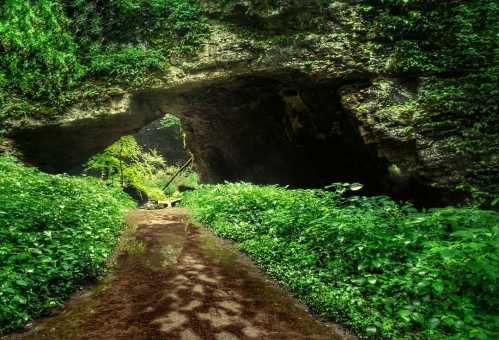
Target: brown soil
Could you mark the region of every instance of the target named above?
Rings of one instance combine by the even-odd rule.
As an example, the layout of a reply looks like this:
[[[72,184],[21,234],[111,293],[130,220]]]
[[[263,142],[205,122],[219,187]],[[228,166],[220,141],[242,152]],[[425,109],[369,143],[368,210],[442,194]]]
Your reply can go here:
[[[185,222],[185,212],[181,209],[166,209],[157,211],[135,210],[128,215],[129,223],[138,225],[135,246],[139,240],[145,246],[126,249],[118,256],[116,265],[111,274],[98,285],[73,297],[62,310],[47,318],[34,322],[27,331],[10,335],[5,339],[93,339],[183,339],[187,340],[280,339],[354,339],[354,337],[336,325],[324,323],[314,319],[306,310],[285,292],[269,280],[243,255],[238,252],[230,244],[215,237],[205,230]]]

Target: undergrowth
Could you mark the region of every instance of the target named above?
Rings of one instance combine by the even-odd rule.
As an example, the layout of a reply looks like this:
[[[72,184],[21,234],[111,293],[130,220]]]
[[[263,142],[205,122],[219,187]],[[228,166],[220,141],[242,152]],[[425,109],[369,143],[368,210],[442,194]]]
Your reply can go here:
[[[166,196],[174,198],[180,196],[180,192],[186,190],[192,190],[199,186],[199,178],[197,173],[191,169],[188,169],[177,176],[168,187],[167,186],[164,190]],[[161,174],[155,178],[153,182],[157,187],[164,188],[168,181],[177,173],[180,168],[179,166],[170,166],[166,168]]]
[[[181,166],[173,164],[165,159],[154,149],[148,149],[139,145],[134,136],[124,136],[100,153],[92,156],[85,166],[85,170],[87,174],[97,176],[110,186],[124,189],[128,188],[140,192],[140,195],[143,200],[163,201],[169,198],[177,197],[180,190],[189,190],[195,188],[198,183],[198,174],[190,168],[175,177],[168,187],[164,187],[179,170]]]
[[[208,27],[197,1],[193,0],[48,0],[33,1],[9,0],[0,4],[0,124],[9,118],[18,119],[28,115],[40,119],[60,114],[61,108],[87,97],[106,94],[107,89],[117,85],[128,87],[141,86],[156,75],[165,75],[168,69],[167,59],[173,54],[192,53],[208,33]]]
[[[73,177],[65,175],[49,175],[32,168],[24,167],[8,156],[0,156],[0,334],[15,329],[31,319],[40,316],[49,309],[60,305],[68,295],[81,285],[97,276],[101,273],[122,229],[124,210],[134,206],[131,199],[119,190],[107,187],[97,179],[89,177]]]
[[[350,325],[359,335],[395,339],[496,339],[499,335],[499,296],[497,291],[499,275],[499,213],[471,208],[443,208],[418,211],[409,204],[399,204],[386,197],[347,197],[343,194],[348,186],[338,185],[335,191],[315,190],[291,190],[276,186],[260,186],[241,183],[201,186],[198,190],[184,194],[185,203],[198,221],[205,224],[220,236],[234,240],[270,275],[293,292],[316,312],[331,319]]]

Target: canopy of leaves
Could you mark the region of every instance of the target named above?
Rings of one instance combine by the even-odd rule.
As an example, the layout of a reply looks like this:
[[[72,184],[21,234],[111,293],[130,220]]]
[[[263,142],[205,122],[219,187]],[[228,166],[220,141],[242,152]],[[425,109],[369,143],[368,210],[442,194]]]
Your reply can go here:
[[[107,187],[100,181],[94,178],[59,175],[49,175],[32,168],[24,167],[11,158],[2,155],[0,159],[0,334],[9,331],[38,316],[50,308],[60,305],[68,295],[85,282],[97,276],[101,272],[122,228],[124,210],[134,205],[130,197],[119,190]]]

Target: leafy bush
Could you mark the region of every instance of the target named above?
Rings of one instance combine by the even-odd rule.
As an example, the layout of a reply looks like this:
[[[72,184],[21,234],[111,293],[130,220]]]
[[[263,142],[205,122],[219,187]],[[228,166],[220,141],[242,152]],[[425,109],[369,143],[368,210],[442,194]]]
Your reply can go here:
[[[181,131],[181,122],[179,118],[171,114],[167,114],[161,118],[160,121],[160,127],[163,128],[176,128],[179,132],[180,135]]]
[[[32,168],[24,167],[9,157],[0,156],[0,334],[16,328],[32,318],[39,316],[47,310],[60,304],[74,289],[88,280],[94,278],[101,272],[121,230],[124,210],[133,206],[131,199],[121,191],[106,187],[103,183],[94,178],[74,177],[63,175],[49,175]]]
[[[179,196],[180,191],[182,188],[193,189],[198,187],[199,183],[199,177],[197,173],[193,170],[188,168],[177,176],[173,181],[164,191],[167,196]],[[172,177],[177,173],[181,166],[174,165],[168,167],[156,178],[154,182],[158,187],[163,188]]]
[[[70,21],[64,14],[63,8],[58,2],[51,0],[32,1],[5,1],[0,8],[0,67],[4,73],[4,87],[9,87],[21,92],[27,96],[39,98],[47,96],[52,100],[63,89],[74,86],[82,77],[86,73],[86,69],[77,55],[78,46],[69,30]]]
[[[178,165],[167,165],[167,161],[154,149],[146,150],[137,143],[136,139],[132,136],[125,136],[120,139],[102,152],[92,157],[86,164],[86,173],[97,175],[111,186],[117,186],[126,187],[131,186],[145,193],[149,199],[157,201],[165,200],[169,196],[178,196],[180,187],[195,188],[198,184],[198,174],[191,169],[187,169],[176,177],[172,183],[166,189],[165,186],[173,176],[177,173],[180,168]],[[171,127],[176,125],[180,131],[179,121],[174,116],[169,116],[162,121],[163,126]]]
[[[497,32],[499,31],[499,6],[495,0],[477,0],[465,1],[461,0],[447,1],[419,0],[367,0],[363,6],[372,21],[371,34],[374,41],[391,52],[389,61],[386,65],[390,70],[418,73],[448,73],[453,72],[462,74],[478,68],[496,65]]]
[[[103,152],[93,156],[86,164],[86,172],[91,173],[97,171],[101,179],[105,180],[111,186],[119,185],[119,187],[124,188],[130,186],[134,187],[145,193],[148,197],[157,200],[163,200],[165,196],[160,187],[151,183],[151,179],[156,177],[165,167],[166,163],[162,156],[158,154],[156,150],[151,150],[145,151],[137,142],[133,136],[124,136],[103,151]]]
[[[291,290],[318,313],[351,326],[360,334],[384,338],[493,339],[499,335],[499,295],[497,290],[499,275],[499,213],[468,208],[441,208],[420,212],[407,204],[398,204],[386,197],[343,197],[342,191],[306,190],[290,190],[275,186],[258,186],[241,183],[223,185],[201,186],[197,191],[184,193],[185,204],[193,211],[195,218],[212,229],[219,235],[233,240],[273,277]]]
[[[122,84],[132,86],[144,83],[153,73],[166,71],[165,59],[173,53],[192,52],[208,33],[208,27],[196,0],[42,0],[38,1],[8,0],[0,3],[0,123],[6,118],[24,115],[38,115],[47,105],[53,111],[59,109],[78,99],[84,87],[97,87],[96,83]]]
[[[111,45],[105,48],[101,53],[97,53],[92,57],[91,66],[92,74],[97,77],[101,76],[114,77],[124,82],[137,82],[149,72],[156,72],[166,71],[165,56],[158,50],[151,48],[148,49],[135,47],[128,47],[120,48],[119,46]]]

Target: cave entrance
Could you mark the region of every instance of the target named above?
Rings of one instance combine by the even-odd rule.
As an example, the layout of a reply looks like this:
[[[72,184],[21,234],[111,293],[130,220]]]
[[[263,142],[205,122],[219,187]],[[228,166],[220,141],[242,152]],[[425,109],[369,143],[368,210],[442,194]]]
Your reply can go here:
[[[141,129],[167,114],[173,114],[180,119],[184,135],[183,142],[194,157],[196,168],[203,183],[217,183],[225,181],[244,181],[260,184],[278,184],[296,187],[311,187],[320,188],[335,182],[361,182],[364,186],[363,194],[389,194],[396,198],[407,199],[429,196],[439,199],[437,195],[419,182],[398,176],[386,159],[379,155],[375,145],[365,143],[361,135],[361,129],[354,117],[343,109],[340,100],[339,89],[351,83],[359,84],[366,81],[358,78],[323,81],[315,81],[301,74],[279,74],[250,76],[185,84],[171,89],[144,90],[121,98],[114,98],[115,104],[108,106],[127,109],[97,118],[93,117],[59,125],[18,131],[14,138],[25,159],[44,170],[55,173],[77,169],[93,155],[103,150],[122,136],[136,133]]]
[[[203,182],[214,183],[228,181],[246,181],[259,184],[279,184],[297,187],[323,187],[334,182],[362,182],[369,193],[388,193],[390,189],[386,162],[378,157],[374,148],[363,143],[355,122],[342,108],[337,89],[345,83],[340,82],[315,84],[306,82],[285,81],[262,77],[252,77],[216,84],[188,99],[192,104],[189,110],[178,113],[186,136],[187,145],[194,155]]]

